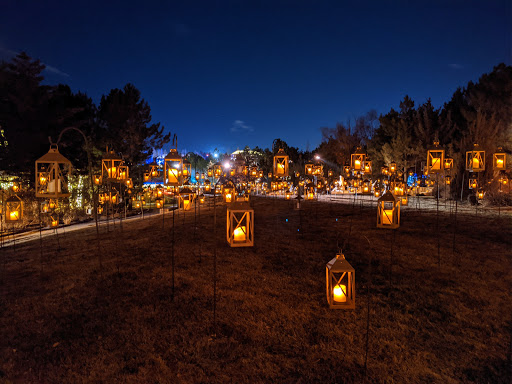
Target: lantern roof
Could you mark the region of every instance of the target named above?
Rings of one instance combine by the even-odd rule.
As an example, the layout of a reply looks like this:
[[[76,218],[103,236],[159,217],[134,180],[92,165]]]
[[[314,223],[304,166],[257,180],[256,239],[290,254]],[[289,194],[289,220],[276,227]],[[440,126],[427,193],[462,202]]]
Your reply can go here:
[[[378,202],[384,201],[385,202],[396,202],[396,198],[394,196],[389,189],[388,191],[378,199]]]
[[[210,185],[211,184],[210,180],[206,179],[204,182],[205,185]]]
[[[107,147],[107,150],[105,154],[103,155],[102,159],[105,160],[122,160],[121,156],[120,156],[112,150],[109,151]]]
[[[344,254],[341,251],[340,253],[336,255],[336,257],[330,260],[327,264],[327,268],[332,272],[350,272],[354,273],[355,271],[353,267],[350,264],[345,258]]]
[[[183,160],[183,164],[191,165],[189,164],[191,164],[185,157]]]
[[[11,202],[19,202],[21,201],[21,197],[20,199],[16,194],[14,195],[12,195],[5,200],[6,203]]]
[[[187,187],[182,188],[180,192],[179,191],[180,195],[187,195],[195,193],[191,190],[191,189],[186,186]]]
[[[310,188],[314,188],[315,186],[316,185],[312,182],[309,183],[305,185],[307,186],[305,187]]]
[[[366,152],[362,150],[363,149],[359,146],[355,149],[357,150],[353,153],[357,155],[362,155],[366,154]]]
[[[276,155],[277,156],[286,156],[288,155],[284,152],[283,148],[280,148]]]
[[[503,148],[500,146],[497,148],[496,154],[504,154]]]
[[[440,147],[439,142],[440,141],[436,139],[435,141],[434,139],[433,145],[428,149],[433,150],[442,150],[442,147]]]
[[[44,155],[37,160],[37,162],[47,162],[45,163],[56,162],[71,165],[71,162],[61,154],[58,150],[58,149],[57,145],[51,144],[49,152]]]
[[[176,148],[171,148],[169,153],[166,155],[164,160],[169,161],[181,161],[182,159],[180,155],[178,153]]]

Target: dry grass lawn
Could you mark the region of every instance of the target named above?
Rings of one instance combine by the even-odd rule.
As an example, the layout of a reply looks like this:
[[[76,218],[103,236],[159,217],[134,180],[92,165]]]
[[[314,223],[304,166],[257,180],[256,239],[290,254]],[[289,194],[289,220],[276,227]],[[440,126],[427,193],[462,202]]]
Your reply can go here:
[[[363,383],[511,383],[512,324],[511,274],[512,222],[510,214],[491,217],[458,214],[454,250],[454,216],[442,212],[436,232],[436,213],[404,207],[401,227],[395,232],[376,228],[376,208],[311,202],[299,213],[285,200],[256,198],[252,202],[255,212],[255,247],[231,249],[226,242],[226,205],[217,205],[217,224],[214,232],[213,209],[202,208],[194,231],[194,212],[176,213],[174,232],[171,213],[167,215],[162,229],[162,216],[133,221],[102,228],[98,245],[94,229],[65,233],[59,232],[60,251],[55,237],[45,238],[42,257],[38,241],[0,249],[0,383]],[[346,258],[356,270],[356,310],[329,310],[325,295],[325,265],[343,245]],[[216,317],[213,312],[214,256],[217,260]],[[368,355],[365,370],[368,310],[369,314]],[[174,296],[173,289],[172,237],[174,241]]]

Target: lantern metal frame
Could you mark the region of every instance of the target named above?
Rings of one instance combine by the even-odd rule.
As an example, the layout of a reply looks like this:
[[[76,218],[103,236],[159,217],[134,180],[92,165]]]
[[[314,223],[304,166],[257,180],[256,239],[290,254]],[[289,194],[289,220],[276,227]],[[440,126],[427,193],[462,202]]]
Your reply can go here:
[[[274,157],[273,160],[273,166],[274,176],[279,177],[288,177],[289,175],[289,156],[285,153],[283,149],[281,148]]]
[[[326,264],[326,289],[327,301],[330,309],[355,309],[355,300],[356,296],[355,287],[355,270],[345,258],[344,254],[340,251],[337,255]],[[336,297],[341,295],[341,300]]]
[[[51,197],[55,198],[62,197],[66,197],[70,196],[68,185],[68,180],[71,173],[71,163],[69,160],[59,153],[57,144],[51,144],[49,152],[38,159],[35,163],[35,197]]]
[[[179,202],[180,206],[184,211],[188,211],[190,210],[195,197],[195,192],[190,189],[191,188],[185,187],[179,192]]]
[[[377,228],[394,229],[398,228],[400,225],[400,200],[396,199],[394,195],[388,190],[385,194],[378,199],[377,224]]]
[[[164,186],[181,186],[183,183],[183,173],[182,175],[183,160],[181,156],[177,153],[177,148],[171,148],[169,153],[165,156],[164,161]]]
[[[449,170],[453,169],[454,159],[449,157],[445,157],[444,160],[444,169],[445,171],[449,171]]]
[[[122,158],[112,150],[108,150],[103,157],[102,161],[101,182],[113,182],[118,180],[120,171],[120,167],[123,163]]]
[[[356,152],[352,154],[351,155],[350,165],[351,169],[355,171],[359,171],[364,170],[364,165],[366,158],[366,153],[361,150],[361,147],[357,147]]]
[[[233,203],[227,210],[227,216],[226,231],[228,244],[232,247],[250,247],[254,245],[254,210],[246,203]],[[237,235],[241,232],[245,238],[242,240],[236,239]]]

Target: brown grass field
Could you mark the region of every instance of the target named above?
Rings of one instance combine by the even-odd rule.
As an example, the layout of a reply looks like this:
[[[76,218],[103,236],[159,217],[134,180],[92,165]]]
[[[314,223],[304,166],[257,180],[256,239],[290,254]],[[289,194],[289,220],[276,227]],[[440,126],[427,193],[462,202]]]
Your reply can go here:
[[[309,202],[301,212],[293,210],[288,201],[256,197],[251,203],[255,211],[255,247],[230,249],[226,241],[226,205],[217,205],[217,224],[214,231],[213,209],[202,208],[194,230],[194,212],[176,212],[172,228],[172,214],[167,214],[162,228],[162,216],[131,221],[100,229],[99,244],[94,229],[65,233],[43,239],[42,255],[39,240],[0,249],[0,383],[447,383],[511,383],[512,334],[512,222],[510,213],[497,216],[456,215],[441,213],[436,231],[436,212],[403,208],[401,227],[395,231],[376,228],[376,207]],[[325,295],[325,266],[340,247],[356,272],[356,310],[329,310]],[[216,310],[214,319],[214,258],[216,254]],[[172,237],[174,241],[174,296],[173,289]]]

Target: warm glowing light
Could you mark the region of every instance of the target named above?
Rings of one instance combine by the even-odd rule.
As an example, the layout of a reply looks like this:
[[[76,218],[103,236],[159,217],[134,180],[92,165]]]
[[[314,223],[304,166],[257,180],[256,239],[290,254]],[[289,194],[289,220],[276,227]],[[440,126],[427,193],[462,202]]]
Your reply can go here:
[[[19,211],[17,210],[13,211],[11,211],[9,215],[11,221],[19,220]]]
[[[116,174],[117,170],[117,167],[112,167],[107,169],[109,178],[114,178]]]
[[[501,158],[497,158],[496,161],[496,166],[499,170],[500,169],[504,167],[504,160]]]
[[[183,202],[183,206],[184,210],[190,210],[191,205],[190,204],[190,200],[188,199],[184,199]]]
[[[168,168],[168,182],[171,183],[178,183],[179,170],[175,168]]]
[[[432,164],[431,169],[434,170],[440,170],[441,168],[441,159],[439,158],[432,158]]]
[[[477,157],[473,157],[472,162],[472,168],[475,169],[479,169],[480,167],[480,163],[478,158]]]
[[[227,203],[232,202],[232,194],[230,193],[226,193],[225,196],[225,200]]]
[[[392,223],[393,211],[392,209],[390,210],[383,210],[382,220],[382,224],[387,225],[391,225]]]
[[[51,226],[53,227],[57,227],[58,225],[58,220],[53,219],[51,222]]]
[[[339,302],[339,303],[348,301],[347,300],[346,293],[346,287],[347,286],[338,284],[333,289],[333,298],[335,302]]]
[[[354,163],[354,169],[359,170],[361,167],[361,161],[358,159],[356,159]]]
[[[244,242],[247,240],[246,227],[244,226],[240,226],[234,229],[234,241],[237,241]]]
[[[284,169],[284,164],[279,163],[278,162],[276,171],[277,175],[283,175],[285,170]]]

